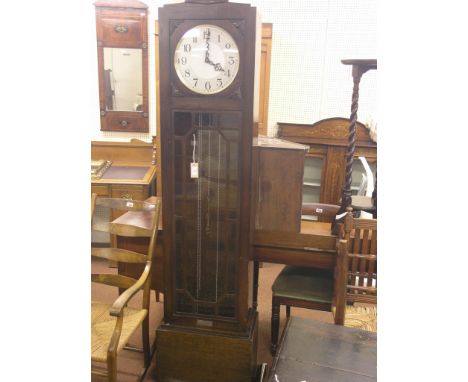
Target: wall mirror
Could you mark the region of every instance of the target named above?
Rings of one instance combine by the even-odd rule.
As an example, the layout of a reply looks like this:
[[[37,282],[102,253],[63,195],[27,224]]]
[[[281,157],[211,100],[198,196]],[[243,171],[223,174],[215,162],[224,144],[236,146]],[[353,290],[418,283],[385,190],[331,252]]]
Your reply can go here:
[[[137,0],[127,0],[113,1],[95,1],[96,13],[97,47],[98,55],[99,91],[101,131],[138,132],[148,132],[148,62],[147,5]]]

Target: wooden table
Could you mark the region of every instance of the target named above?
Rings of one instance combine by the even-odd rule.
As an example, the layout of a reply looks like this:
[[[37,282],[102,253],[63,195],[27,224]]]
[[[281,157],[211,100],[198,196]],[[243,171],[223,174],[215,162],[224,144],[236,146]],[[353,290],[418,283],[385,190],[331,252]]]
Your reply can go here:
[[[309,266],[332,269],[335,265],[336,245],[336,236],[331,234],[331,224],[327,223],[306,221],[301,221],[301,228],[300,233],[279,231],[255,231],[254,234],[252,255],[254,260],[262,262],[266,262],[304,266]]]
[[[147,163],[141,162],[113,161],[111,166],[104,172],[100,179],[93,179],[91,182],[91,191],[99,196],[119,198],[124,198],[138,200],[144,200],[155,192],[156,170],[156,166]],[[115,219],[119,214],[113,214],[111,220]]]
[[[295,317],[291,317],[285,330],[279,348],[277,356],[274,358],[268,381],[273,382],[298,382],[303,381],[312,382],[368,382],[377,380],[377,335],[374,333],[327,323]]]

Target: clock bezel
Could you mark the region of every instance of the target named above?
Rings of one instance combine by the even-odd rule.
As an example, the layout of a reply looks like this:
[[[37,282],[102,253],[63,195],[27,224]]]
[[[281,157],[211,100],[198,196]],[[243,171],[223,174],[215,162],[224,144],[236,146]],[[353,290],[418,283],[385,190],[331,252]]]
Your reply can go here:
[[[241,30],[234,24],[237,20],[215,20],[206,19],[202,20],[184,20],[172,31],[170,39],[170,61],[171,74],[172,84],[172,96],[195,96],[204,98],[223,97],[228,97],[240,90],[243,76],[243,58],[244,47]],[[238,47],[239,53],[239,68],[235,78],[226,88],[219,92],[210,94],[195,92],[185,85],[180,79],[177,73],[174,62],[175,55],[175,51],[180,40],[186,32],[195,27],[208,24],[215,26],[226,31],[232,38]]]

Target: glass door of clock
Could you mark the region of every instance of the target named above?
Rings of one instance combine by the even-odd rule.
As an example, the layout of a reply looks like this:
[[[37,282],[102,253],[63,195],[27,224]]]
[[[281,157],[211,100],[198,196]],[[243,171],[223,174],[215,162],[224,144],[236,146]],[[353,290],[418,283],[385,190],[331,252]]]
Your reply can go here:
[[[233,112],[201,113],[180,111],[173,114],[175,160],[174,164],[175,184],[174,206],[175,268],[175,297],[177,314],[192,314],[213,318],[236,318],[235,306],[237,286],[236,274],[239,233],[240,190],[239,183],[239,156],[241,133],[240,113]]]

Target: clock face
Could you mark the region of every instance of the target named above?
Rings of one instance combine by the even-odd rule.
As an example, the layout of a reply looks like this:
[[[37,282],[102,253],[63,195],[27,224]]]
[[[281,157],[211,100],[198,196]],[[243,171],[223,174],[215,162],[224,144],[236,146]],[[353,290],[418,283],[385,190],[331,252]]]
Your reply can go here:
[[[219,93],[228,87],[233,82],[237,75],[239,70],[239,50],[232,36],[224,29],[214,25],[203,24],[205,25],[199,25],[187,31],[178,42],[174,56],[174,64],[175,70],[180,80],[186,87],[194,92],[206,95]]]

